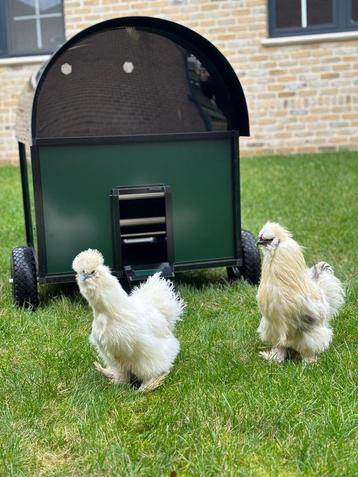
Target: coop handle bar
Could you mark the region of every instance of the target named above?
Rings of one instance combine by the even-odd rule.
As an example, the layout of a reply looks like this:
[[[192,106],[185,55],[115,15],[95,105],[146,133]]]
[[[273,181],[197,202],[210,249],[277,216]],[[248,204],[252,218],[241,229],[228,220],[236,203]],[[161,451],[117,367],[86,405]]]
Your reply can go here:
[[[161,230],[159,231],[140,232],[137,232],[121,234],[121,238],[127,238],[134,237],[138,238],[139,237],[149,236],[160,235],[165,235],[166,233],[166,231],[165,230]]]
[[[120,194],[119,196],[119,200],[127,200],[138,199],[157,198],[166,196],[164,192],[150,192],[148,193],[140,193],[134,194],[136,193],[130,194]]]
[[[155,237],[145,237],[141,238],[125,239],[123,240],[124,244],[129,244],[148,243],[152,243],[156,241]]]
[[[160,224],[165,223],[165,216],[161,217],[150,217],[144,218],[124,219],[120,220],[120,226],[132,226],[141,225]]]

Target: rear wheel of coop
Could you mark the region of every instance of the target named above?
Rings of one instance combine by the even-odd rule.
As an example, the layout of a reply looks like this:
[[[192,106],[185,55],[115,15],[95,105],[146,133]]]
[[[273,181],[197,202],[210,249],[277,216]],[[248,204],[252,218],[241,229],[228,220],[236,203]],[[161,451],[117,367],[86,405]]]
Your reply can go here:
[[[17,306],[32,310],[36,309],[38,305],[38,300],[37,279],[36,266],[34,254],[32,249],[28,247],[17,247],[12,250],[11,259],[11,267],[12,287],[13,301]]]
[[[260,255],[256,243],[255,236],[250,231],[242,230],[241,233],[241,238],[243,262],[242,266],[227,267],[228,280],[233,281],[243,278],[253,285],[257,285],[260,281],[261,265]]]

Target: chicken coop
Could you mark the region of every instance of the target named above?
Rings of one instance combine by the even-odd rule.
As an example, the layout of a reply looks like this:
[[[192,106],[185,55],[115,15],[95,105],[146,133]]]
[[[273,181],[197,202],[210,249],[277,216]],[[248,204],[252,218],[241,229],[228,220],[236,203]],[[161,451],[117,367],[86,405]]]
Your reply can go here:
[[[18,110],[17,129],[26,237],[26,246],[13,248],[11,259],[13,298],[18,305],[35,308],[38,304],[37,284],[74,282],[75,278],[71,265],[73,258],[82,250],[93,248],[100,250],[114,275],[130,286],[157,271],[170,278],[178,271],[212,267],[226,267],[230,279],[244,277],[254,284],[259,281],[260,261],[254,237],[250,232],[241,230],[239,159],[239,136],[249,135],[249,120],[245,96],[235,72],[224,56],[206,39],[184,26],[161,19],[145,17],[126,17],[98,23],[74,36],[57,51],[27,87]],[[26,159],[30,149],[31,161]]]

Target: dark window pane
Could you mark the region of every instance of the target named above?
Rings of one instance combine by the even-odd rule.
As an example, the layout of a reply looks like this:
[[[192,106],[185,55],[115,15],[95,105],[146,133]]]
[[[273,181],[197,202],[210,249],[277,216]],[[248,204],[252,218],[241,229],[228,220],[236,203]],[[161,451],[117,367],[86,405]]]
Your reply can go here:
[[[36,25],[36,21],[31,19],[32,20],[24,20],[14,21],[10,23],[9,34],[9,52],[11,55],[24,54],[28,54],[33,53],[38,51]]]
[[[43,14],[62,13],[62,0],[39,0],[41,14]]]
[[[35,13],[35,0],[8,0],[8,6],[11,18],[19,16],[23,16],[34,15]]]
[[[276,28],[293,27],[301,27],[301,0],[276,0]]]
[[[42,46],[44,50],[49,51],[54,51],[63,44],[64,40],[63,21],[62,17],[57,17],[53,18],[45,18],[41,20],[42,40]]]
[[[352,21],[357,22],[358,22],[358,0],[351,0],[352,8],[351,13],[352,11],[351,19]]]
[[[307,22],[308,26],[312,25],[329,24],[333,23],[332,0],[307,0]]]

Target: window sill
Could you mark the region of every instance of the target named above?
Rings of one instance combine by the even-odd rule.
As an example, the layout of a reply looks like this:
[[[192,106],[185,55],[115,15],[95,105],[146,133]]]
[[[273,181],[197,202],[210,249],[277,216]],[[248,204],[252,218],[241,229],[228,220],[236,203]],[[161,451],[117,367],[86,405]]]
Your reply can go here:
[[[26,56],[16,57],[0,58],[0,66],[3,65],[15,65],[36,64],[41,64],[48,60],[51,56],[52,55],[39,55],[35,56]]]
[[[344,40],[349,40],[358,39],[358,31],[348,31],[343,32],[326,33],[318,34],[290,36],[270,38],[266,38],[261,41],[262,46],[276,46],[297,44],[301,44],[319,42],[339,41]]]

